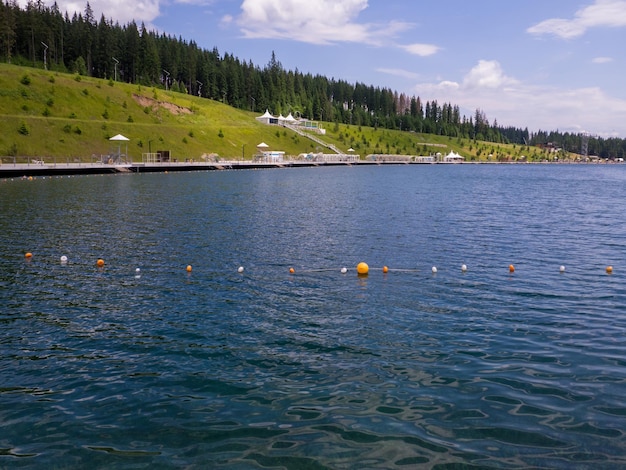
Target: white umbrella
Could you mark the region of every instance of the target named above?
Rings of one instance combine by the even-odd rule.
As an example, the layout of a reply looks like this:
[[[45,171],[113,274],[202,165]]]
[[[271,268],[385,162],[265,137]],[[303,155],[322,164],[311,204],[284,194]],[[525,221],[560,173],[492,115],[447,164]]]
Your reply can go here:
[[[120,142],[128,142],[130,139],[120,134],[117,134],[108,140],[120,143],[118,146],[118,160],[121,156],[121,144]],[[128,144],[126,143],[126,150],[125,154],[127,158],[128,152]]]

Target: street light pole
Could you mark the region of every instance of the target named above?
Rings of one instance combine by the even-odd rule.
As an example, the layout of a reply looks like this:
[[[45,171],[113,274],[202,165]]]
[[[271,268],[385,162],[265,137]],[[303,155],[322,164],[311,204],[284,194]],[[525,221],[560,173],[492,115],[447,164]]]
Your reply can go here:
[[[115,61],[114,68],[114,81],[117,81],[117,66],[119,63],[119,61],[114,57],[111,58]]]
[[[44,46],[44,69],[47,70],[47,55],[48,45],[43,42],[40,43]]]
[[[245,144],[243,144],[242,149],[242,161],[245,160]]]
[[[166,70],[164,68],[163,71],[166,75],[165,81],[166,91],[168,90],[168,85],[170,73]]]

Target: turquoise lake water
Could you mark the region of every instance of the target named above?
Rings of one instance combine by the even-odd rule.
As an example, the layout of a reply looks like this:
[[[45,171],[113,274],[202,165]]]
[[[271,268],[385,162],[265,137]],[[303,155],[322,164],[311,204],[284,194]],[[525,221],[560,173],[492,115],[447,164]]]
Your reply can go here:
[[[626,468],[626,165],[404,165],[46,178],[0,181],[0,468],[450,469],[469,468]],[[355,268],[360,261],[370,265],[369,276],[358,277]]]

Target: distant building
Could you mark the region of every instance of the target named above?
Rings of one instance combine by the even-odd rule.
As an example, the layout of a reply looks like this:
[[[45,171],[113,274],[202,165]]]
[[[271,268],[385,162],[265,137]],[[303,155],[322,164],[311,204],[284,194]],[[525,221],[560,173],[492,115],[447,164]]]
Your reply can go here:
[[[290,112],[286,118],[281,114],[277,117],[273,116],[267,109],[263,115],[256,117],[257,120],[268,125],[278,125],[288,127],[292,127],[314,132],[321,134],[325,134],[325,129],[321,128],[317,121],[313,121],[303,118],[295,118]]]

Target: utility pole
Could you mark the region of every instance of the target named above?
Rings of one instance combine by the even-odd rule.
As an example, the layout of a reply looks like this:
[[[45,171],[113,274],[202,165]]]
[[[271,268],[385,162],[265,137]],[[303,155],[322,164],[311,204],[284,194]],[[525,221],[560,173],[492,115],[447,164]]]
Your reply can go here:
[[[115,61],[114,68],[114,81],[117,81],[117,66],[119,63],[119,61],[114,57],[111,58]]]
[[[40,43],[44,46],[44,52],[43,56],[44,60],[44,69],[47,70],[47,55],[48,45],[43,42]]]
[[[170,73],[166,70],[164,68],[163,71],[166,75],[165,81],[166,91],[168,90],[168,85]]]
[[[198,96],[201,97],[201,90],[203,83],[197,80],[196,79],[196,83],[199,85],[198,92]]]

